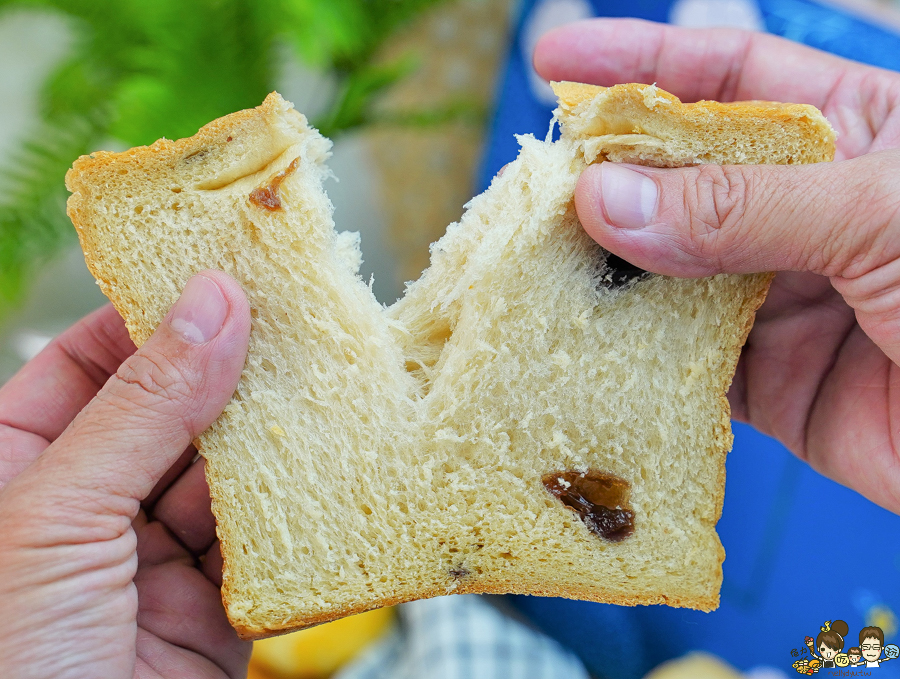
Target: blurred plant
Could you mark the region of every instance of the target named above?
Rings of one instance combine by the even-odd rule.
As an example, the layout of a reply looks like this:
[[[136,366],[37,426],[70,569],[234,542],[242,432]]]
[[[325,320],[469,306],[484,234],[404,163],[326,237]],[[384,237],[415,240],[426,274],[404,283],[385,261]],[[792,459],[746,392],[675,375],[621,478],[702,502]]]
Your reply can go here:
[[[127,146],[148,144],[161,137],[175,139],[193,134],[201,125],[230,112],[258,105],[275,86],[279,68],[278,47],[286,44],[311,68],[332,73],[338,83],[325,114],[312,122],[328,137],[378,119],[373,97],[414,69],[416,61],[408,56],[386,64],[373,61],[375,53],[397,29],[423,10],[447,0],[0,0],[0,12],[12,7],[58,12],[69,18],[76,39],[67,59],[48,77],[41,94],[41,121],[0,172],[0,314],[21,296],[28,273],[75,235],[64,213],[65,191],[62,178],[76,157],[113,138]],[[385,122],[410,125],[438,124],[449,119],[470,119],[479,112],[462,100],[440,110],[399,112],[380,116]]]

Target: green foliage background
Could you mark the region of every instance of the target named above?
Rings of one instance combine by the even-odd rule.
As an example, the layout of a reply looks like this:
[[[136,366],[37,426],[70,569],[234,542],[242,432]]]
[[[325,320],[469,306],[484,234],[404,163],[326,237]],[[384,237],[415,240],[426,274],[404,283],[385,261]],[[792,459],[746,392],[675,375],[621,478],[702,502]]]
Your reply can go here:
[[[339,84],[324,116],[312,122],[328,137],[374,120],[373,97],[415,67],[413,57],[386,64],[373,62],[373,56],[391,35],[420,11],[448,0],[0,0],[0,15],[11,8],[55,12],[68,17],[75,36],[74,48],[44,83],[40,100],[41,118],[15,154],[0,168],[0,317],[21,296],[35,264],[51,256],[75,234],[65,214],[64,174],[74,160],[112,137],[128,146],[148,144],[161,137],[175,139],[191,135],[207,122],[230,112],[258,105],[275,86],[279,67],[278,46],[289,45],[306,65],[333,73]],[[404,124],[430,124],[452,118],[477,116],[465,102],[457,102],[440,111],[411,111],[393,117]]]

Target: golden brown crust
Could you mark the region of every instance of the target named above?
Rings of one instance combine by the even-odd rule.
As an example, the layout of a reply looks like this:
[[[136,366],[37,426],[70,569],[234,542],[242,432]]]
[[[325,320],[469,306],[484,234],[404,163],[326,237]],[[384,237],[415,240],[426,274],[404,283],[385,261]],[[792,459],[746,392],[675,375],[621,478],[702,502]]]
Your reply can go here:
[[[599,94],[612,91],[621,98],[632,97],[644,99],[647,87],[654,87],[654,96],[667,101],[678,107],[677,114],[688,119],[709,113],[719,116],[724,115],[744,116],[749,115],[764,115],[768,116],[806,114],[820,114],[816,108],[808,105],[755,100],[728,102],[721,102],[704,99],[694,103],[684,103],[676,96],[659,88],[638,83],[619,84],[609,88],[595,85],[565,81],[552,82],[552,88],[558,99],[559,103],[573,109],[580,104],[591,100]]]
[[[671,105],[667,108],[673,115],[688,121],[700,121],[705,122],[710,114],[717,117],[743,118],[764,117],[773,121],[782,120],[792,120],[809,117],[817,122],[825,120],[821,113],[816,107],[806,104],[784,103],[760,100],[725,102],[702,100],[692,103],[683,103],[678,97],[655,86],[637,83],[619,84],[609,88],[600,86],[564,81],[551,83],[560,104],[570,109],[592,100],[599,94],[604,93],[614,94],[618,101],[633,100],[667,102]],[[833,147],[831,155],[822,160],[833,160]],[[828,129],[833,139],[833,132],[828,125]],[[647,94],[652,87],[652,95]]]
[[[399,596],[336,610],[318,616],[296,617],[286,622],[285,626],[253,628],[234,620],[230,621],[242,640],[256,640],[290,633],[374,609],[451,594],[520,594],[533,596],[554,597],[627,606],[660,604],[709,612],[719,607],[718,590],[706,597],[683,597],[658,593],[636,596],[626,596],[596,588],[560,587],[544,584],[525,583],[477,582],[459,584],[452,590],[434,588],[408,596]],[[223,586],[223,600],[227,607],[228,595]]]
[[[767,163],[800,164],[831,161],[834,156],[835,132],[819,110],[809,105],[759,101],[749,101],[725,103],[704,100],[693,103],[683,103],[675,96],[655,86],[635,83],[620,84],[609,88],[570,82],[555,82],[551,84],[559,100],[559,113],[563,122],[575,123],[579,130],[578,136],[618,135],[622,137],[643,135],[658,136],[670,141],[681,137],[681,141],[694,142],[695,150],[707,150],[721,143],[726,144],[721,150],[732,156],[730,163]],[[771,137],[773,128],[791,142],[780,147],[755,144],[761,136]],[[681,160],[670,166],[721,161],[685,156]],[[619,143],[627,146],[627,140],[623,138]],[[740,139],[742,148],[733,143]]]
[[[250,125],[256,125],[263,119],[271,118],[283,110],[283,100],[274,92],[269,94],[260,106],[235,112],[212,121],[203,127],[193,136],[175,140],[161,139],[148,146],[137,146],[122,152],[99,151],[79,157],[65,176],[66,188],[75,195],[88,187],[81,179],[80,175],[91,173],[103,168],[118,167],[131,161],[136,165],[142,166],[149,161],[176,156],[181,158],[190,157],[193,152],[229,143],[236,132]]]

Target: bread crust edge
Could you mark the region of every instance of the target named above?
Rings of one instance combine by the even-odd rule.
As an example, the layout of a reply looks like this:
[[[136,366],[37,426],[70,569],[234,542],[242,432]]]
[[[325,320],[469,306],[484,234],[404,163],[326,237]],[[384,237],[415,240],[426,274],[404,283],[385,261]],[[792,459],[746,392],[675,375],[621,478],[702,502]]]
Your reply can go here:
[[[489,594],[493,595],[512,594],[563,598],[627,606],[660,604],[709,612],[719,607],[718,587],[706,596],[685,596],[658,594],[627,596],[614,595],[598,588],[583,589],[559,588],[551,586],[513,587],[499,583],[475,582],[468,584],[460,582],[452,592],[442,588],[434,588],[423,592],[386,598],[374,603],[345,607],[320,615],[292,618],[283,625],[257,627],[245,625],[239,621],[228,619],[242,640],[257,640],[287,634],[371,610],[439,596],[462,594]],[[222,596],[228,611],[229,593],[223,585]]]

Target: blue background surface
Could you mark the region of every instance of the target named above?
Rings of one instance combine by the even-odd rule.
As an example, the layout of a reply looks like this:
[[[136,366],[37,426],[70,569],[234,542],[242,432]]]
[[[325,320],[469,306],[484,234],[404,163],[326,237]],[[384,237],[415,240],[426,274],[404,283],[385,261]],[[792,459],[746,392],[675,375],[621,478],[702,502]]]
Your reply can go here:
[[[791,649],[804,650],[804,636],[815,637],[825,620],[844,619],[851,627],[845,649],[855,645],[858,632],[878,612],[890,619],[900,613],[900,518],[811,470],[777,443],[746,426],[735,425],[735,447],[728,459],[724,510],[718,529],[727,554],[720,608],[712,614],[660,606],[625,607],[533,597],[509,597],[512,603],[542,629],[579,654],[594,675],[608,679],[637,679],[661,662],[699,648],[719,655],[741,670],[764,667],[778,668],[787,676],[800,676],[793,671]],[[758,10],[768,31],[836,54],[900,71],[900,35],[840,11],[805,0],[758,0]],[[519,149],[513,135],[530,132],[542,138],[548,129],[552,109],[532,96],[519,35],[536,2],[525,1],[498,93],[496,114],[480,177],[482,190],[501,166],[515,158]],[[615,2],[592,0],[594,16],[627,16],[666,21],[673,3],[668,1]],[[878,677],[900,677],[900,659],[869,671]],[[892,632],[885,643],[899,643],[895,623]],[[817,676],[832,676],[834,671],[822,670]]]

